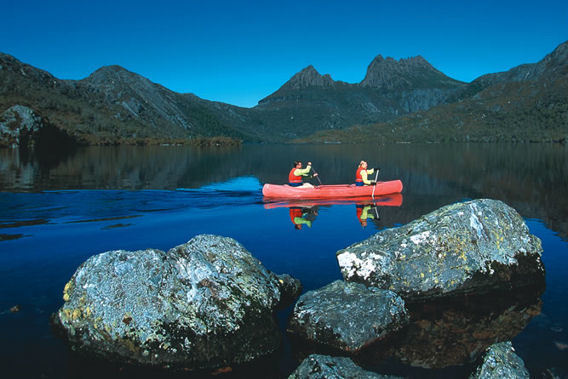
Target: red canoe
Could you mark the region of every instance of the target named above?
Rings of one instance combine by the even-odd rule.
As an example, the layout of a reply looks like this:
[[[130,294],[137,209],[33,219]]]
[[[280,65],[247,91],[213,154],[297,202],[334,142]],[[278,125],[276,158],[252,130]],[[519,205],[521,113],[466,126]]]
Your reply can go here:
[[[398,207],[402,205],[403,201],[403,194],[397,193],[372,198],[372,196],[356,197],[341,199],[292,199],[287,200],[283,199],[275,202],[268,202],[264,204],[264,209],[272,209],[286,207],[288,208],[293,207],[299,207],[301,208],[319,206],[344,205],[350,204],[365,205]]]
[[[393,181],[379,182],[373,186],[357,186],[353,184],[323,185],[311,187],[293,187],[286,185],[264,184],[262,191],[265,198],[276,199],[321,199],[363,197],[379,196],[402,192],[403,186],[401,180],[391,180]]]

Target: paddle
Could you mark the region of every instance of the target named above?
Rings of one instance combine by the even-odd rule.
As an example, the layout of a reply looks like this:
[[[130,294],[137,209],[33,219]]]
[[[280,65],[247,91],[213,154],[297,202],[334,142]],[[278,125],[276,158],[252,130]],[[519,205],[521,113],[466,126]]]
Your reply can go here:
[[[378,219],[379,221],[380,217],[378,211],[378,207],[375,205],[374,209],[377,221]]]
[[[372,197],[374,200],[374,193],[376,188],[377,182],[379,171],[378,167],[376,170],[375,181],[374,179],[375,184],[374,184],[372,193]]]
[[[311,169],[313,173],[314,174],[311,174],[317,178],[320,185],[322,185],[321,179],[319,178],[319,174],[317,173],[313,167]]]

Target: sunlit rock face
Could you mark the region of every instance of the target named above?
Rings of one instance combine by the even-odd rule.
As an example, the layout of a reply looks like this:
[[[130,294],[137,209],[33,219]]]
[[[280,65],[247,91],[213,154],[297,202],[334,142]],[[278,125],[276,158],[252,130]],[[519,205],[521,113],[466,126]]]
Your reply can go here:
[[[515,353],[511,341],[494,344],[488,348],[484,356],[481,364],[470,377],[472,379],[509,378],[530,378],[529,372],[528,372],[522,359]]]
[[[0,116],[0,146],[13,147],[32,147],[38,140],[40,130],[45,126],[40,116],[36,114],[33,110],[25,106],[19,105],[14,105],[3,112]]]
[[[404,302],[400,297],[391,291],[374,288],[368,288],[361,284],[336,281],[320,289],[308,292],[301,296],[295,306],[288,328],[289,332],[314,344],[318,344],[349,352],[355,352],[401,328],[407,321],[407,313]]]
[[[394,377],[380,375],[376,373],[365,370],[355,364],[350,358],[344,357],[334,357],[316,354],[312,354],[302,361],[298,367],[289,377],[289,379],[314,378],[312,379],[352,378],[356,379],[373,378],[392,378]]]
[[[210,369],[248,362],[275,351],[279,347],[281,336],[273,316],[281,297],[280,285],[290,281],[279,278],[268,270],[234,239],[210,235],[199,235],[189,241],[166,252],[153,249],[138,251],[110,251],[91,257],[79,267],[65,287],[64,294],[65,303],[53,318],[62,328],[73,349],[96,354],[105,358],[141,364],[182,367],[192,369]]]
[[[426,215],[402,227],[381,231],[368,239],[338,251],[337,258],[344,278],[348,281],[361,282],[367,285],[392,290],[406,299],[425,299],[465,293],[472,293],[514,288],[544,280],[544,267],[541,260],[541,241],[531,234],[522,217],[512,208],[498,200],[482,199],[448,205]]]

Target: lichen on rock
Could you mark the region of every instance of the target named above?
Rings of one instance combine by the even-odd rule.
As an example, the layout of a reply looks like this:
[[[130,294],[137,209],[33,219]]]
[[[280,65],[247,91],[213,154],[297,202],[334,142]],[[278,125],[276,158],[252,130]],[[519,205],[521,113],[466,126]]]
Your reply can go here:
[[[44,123],[41,117],[34,111],[30,108],[22,105],[14,105],[3,112],[0,116],[0,146],[13,147],[33,147],[37,142],[40,130],[44,127]]]
[[[154,249],[135,251],[110,251],[91,257],[79,267],[64,289],[64,303],[53,319],[63,330],[72,348],[107,358],[140,364],[178,366],[190,369],[210,369],[248,362],[275,351],[279,345],[281,336],[274,318],[274,312],[280,301],[281,294],[277,276],[268,270],[234,239],[211,235],[198,235],[189,241],[166,252]]]
[[[511,341],[492,344],[486,351],[481,363],[470,377],[472,379],[508,378],[529,378],[530,376],[522,359],[515,353]]]
[[[365,283],[366,285],[393,290],[405,298],[424,298],[444,296],[454,294],[509,288],[533,283],[535,279],[543,280],[544,269],[541,259],[542,248],[540,240],[530,232],[522,217],[512,208],[498,200],[482,199],[445,206],[403,226],[382,231],[364,241],[352,245],[337,252],[337,258],[345,280]]]
[[[305,378],[316,379],[341,379],[345,378],[362,379],[371,378],[369,379],[396,378],[393,376],[381,375],[373,372],[367,371],[356,365],[349,357],[335,357],[316,354],[312,354],[303,360],[296,370],[287,378],[292,379],[301,379]]]
[[[375,288],[368,288],[361,284],[344,282],[338,280],[319,289],[307,292],[300,297],[296,304],[289,324],[288,331],[293,334],[314,343],[349,352],[356,352],[400,329],[409,320],[404,301],[392,291]]]

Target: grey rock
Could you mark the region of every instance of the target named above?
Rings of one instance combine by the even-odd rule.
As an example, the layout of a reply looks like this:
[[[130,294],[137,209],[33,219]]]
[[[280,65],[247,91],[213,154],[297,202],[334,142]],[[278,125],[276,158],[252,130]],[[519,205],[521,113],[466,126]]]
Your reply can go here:
[[[522,359],[515,353],[511,341],[496,343],[488,348],[481,364],[469,378],[482,379],[520,378],[529,378],[530,376]]]
[[[45,126],[41,117],[28,107],[21,105],[14,105],[3,112],[0,116],[0,146],[14,147],[33,147],[38,139],[40,130]]]
[[[544,280],[544,269],[541,259],[542,248],[540,240],[530,232],[522,217],[512,208],[497,200],[483,199],[448,205],[426,215],[404,226],[382,231],[367,239],[337,252],[337,258],[345,280],[365,283],[369,286],[390,289],[407,299],[431,298],[463,293],[471,293],[514,288]]]
[[[305,378],[318,379],[351,378],[355,379],[374,378],[392,378],[389,376],[384,376],[373,372],[367,371],[358,366],[348,357],[333,357],[324,355],[312,354],[302,361],[298,367],[289,377],[289,379],[298,379]]]
[[[298,297],[301,293],[303,288],[301,282],[297,279],[287,274],[280,274],[282,275],[277,275],[277,279],[281,295],[279,306],[279,308],[284,308],[292,304]]]
[[[334,87],[335,83],[329,74],[323,75],[323,76],[311,65],[308,66],[296,74],[287,82],[283,85],[282,89],[300,89],[308,87]]]
[[[392,291],[373,288],[368,288],[361,284],[336,281],[320,289],[308,292],[301,296],[296,304],[289,324],[288,331],[293,334],[314,343],[325,345],[345,351],[352,352],[357,351],[401,328],[407,321],[407,313],[404,302],[401,298]]]
[[[396,60],[390,57],[384,58],[380,54],[369,64],[365,78],[361,81],[360,85],[364,87],[378,88],[384,90],[419,88],[454,88],[459,87],[463,84],[445,75],[436,69],[422,57],[418,56],[406,59]]]
[[[115,65],[102,67],[93,73],[87,78],[82,80],[79,84],[92,93],[97,91],[103,95],[107,104],[110,105],[116,104],[121,106],[135,118],[139,119],[144,110],[154,112],[157,118],[163,119],[184,129],[188,129],[190,124],[189,115],[185,115],[180,105],[175,100],[176,94],[152,82],[146,78],[142,77],[123,68]]]
[[[269,271],[234,239],[211,235],[198,235],[186,243],[165,252],[153,249],[132,252],[120,250],[107,252],[91,257],[79,267],[64,289],[64,304],[54,316],[56,323],[62,327],[72,348],[110,359],[150,365],[178,366],[190,369],[210,369],[248,362],[273,352],[279,347],[281,336],[273,314],[281,296],[277,276]]]

